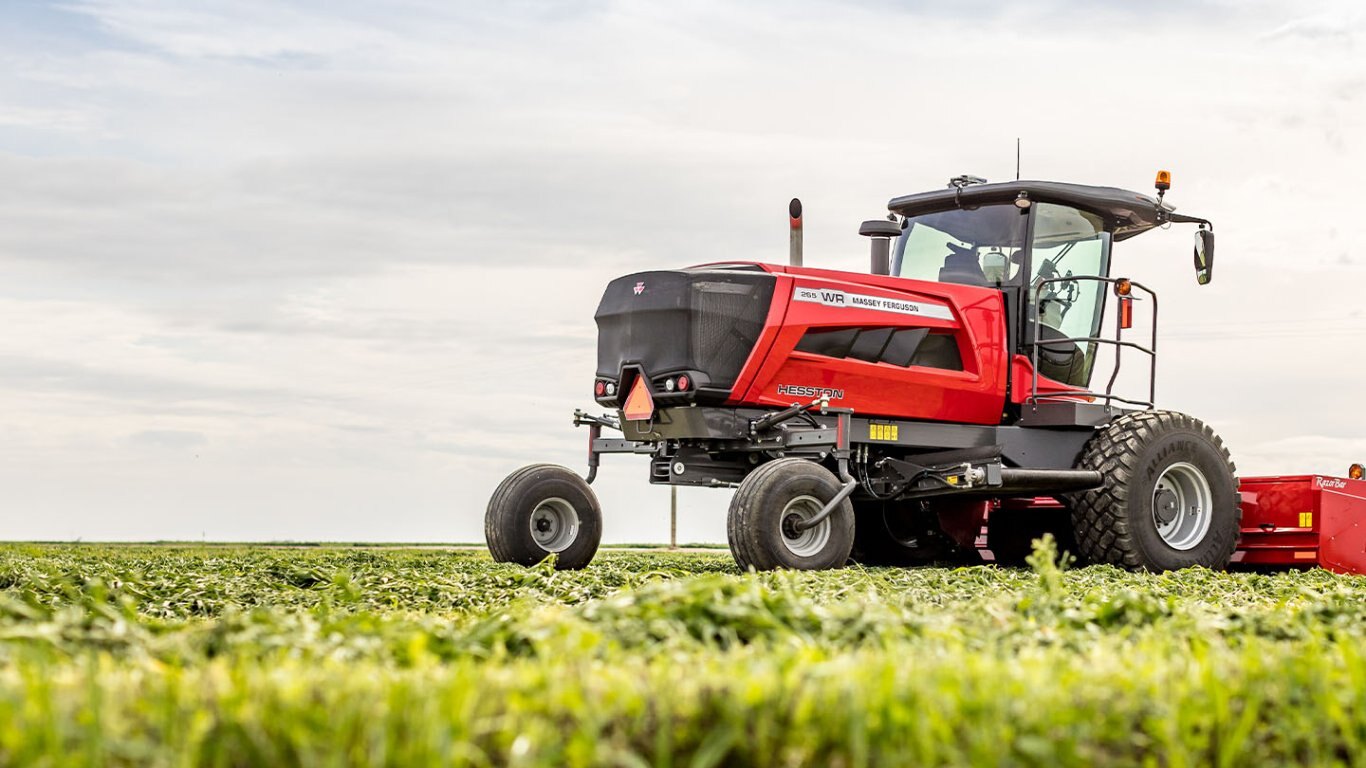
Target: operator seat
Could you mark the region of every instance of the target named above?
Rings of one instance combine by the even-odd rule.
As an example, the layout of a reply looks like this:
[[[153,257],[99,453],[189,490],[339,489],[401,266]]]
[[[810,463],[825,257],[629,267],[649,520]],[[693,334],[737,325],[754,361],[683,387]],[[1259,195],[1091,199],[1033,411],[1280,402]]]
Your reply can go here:
[[[1055,381],[1085,389],[1089,384],[1089,373],[1085,354],[1081,346],[1074,342],[1060,341],[1069,337],[1063,331],[1041,322],[1037,323],[1039,344],[1038,365],[1039,374]]]
[[[971,247],[963,247],[950,242],[945,243],[951,253],[945,258],[943,267],[939,270],[939,282],[944,282],[986,287],[990,284],[983,271],[975,249]]]

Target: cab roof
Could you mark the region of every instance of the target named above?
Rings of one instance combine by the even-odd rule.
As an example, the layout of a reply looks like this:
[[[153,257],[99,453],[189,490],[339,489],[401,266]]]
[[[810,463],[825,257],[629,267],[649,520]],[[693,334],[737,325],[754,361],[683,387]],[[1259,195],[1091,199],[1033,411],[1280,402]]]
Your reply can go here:
[[[1032,202],[1045,202],[1065,204],[1101,215],[1113,229],[1115,240],[1121,240],[1135,236],[1166,222],[1174,207],[1146,195],[1114,187],[1104,187],[1058,182],[1024,180],[995,183],[970,184],[962,187],[952,187],[893,198],[888,204],[889,211],[908,217],[960,207],[966,208],[989,204],[1012,202],[1024,191]]]

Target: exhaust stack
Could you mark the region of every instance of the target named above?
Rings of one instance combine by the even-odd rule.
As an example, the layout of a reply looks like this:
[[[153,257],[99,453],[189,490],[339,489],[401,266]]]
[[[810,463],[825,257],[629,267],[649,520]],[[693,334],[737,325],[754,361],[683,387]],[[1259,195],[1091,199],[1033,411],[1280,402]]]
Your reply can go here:
[[[895,221],[886,219],[864,220],[859,229],[859,234],[871,238],[871,258],[870,273],[876,275],[890,275],[890,239],[900,235],[900,227]]]
[[[790,233],[789,248],[789,265],[799,267],[803,265],[802,205],[798,198],[793,198],[789,204]]]

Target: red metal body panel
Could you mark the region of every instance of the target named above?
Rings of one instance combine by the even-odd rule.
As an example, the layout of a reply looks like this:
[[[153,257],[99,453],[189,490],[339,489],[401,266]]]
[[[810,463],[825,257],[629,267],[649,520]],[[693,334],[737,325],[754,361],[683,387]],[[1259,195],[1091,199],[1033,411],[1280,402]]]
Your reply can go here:
[[[1293,566],[1319,566],[1341,573],[1366,574],[1366,505],[1366,481],[1315,475],[1242,478],[1240,485],[1243,517],[1239,548],[1233,562],[1248,565]]]
[[[785,407],[795,401],[792,395],[777,392],[780,385],[839,389],[843,396],[831,399],[863,414],[975,424],[1000,424],[1005,397],[1007,356],[1002,293],[989,288],[806,268],[759,265],[776,276],[774,300],[766,325],[733,390],[731,404]],[[955,371],[919,366],[906,367],[809,354],[794,350],[804,334],[812,328],[928,328],[933,333],[953,334],[965,370]],[[853,303],[832,306],[814,299],[821,292],[861,300],[872,299],[903,310],[895,311]]]

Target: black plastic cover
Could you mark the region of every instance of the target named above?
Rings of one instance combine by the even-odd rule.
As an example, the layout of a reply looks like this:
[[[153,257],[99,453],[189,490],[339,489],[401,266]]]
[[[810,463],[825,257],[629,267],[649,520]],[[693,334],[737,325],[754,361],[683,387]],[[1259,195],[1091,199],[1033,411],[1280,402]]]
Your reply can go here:
[[[651,377],[675,371],[700,372],[705,380],[695,383],[711,388],[730,388],[760,335],[772,300],[776,280],[766,272],[715,269],[642,272],[618,278],[608,285],[594,318],[599,330],[597,376],[616,378],[624,365],[637,364]]]

